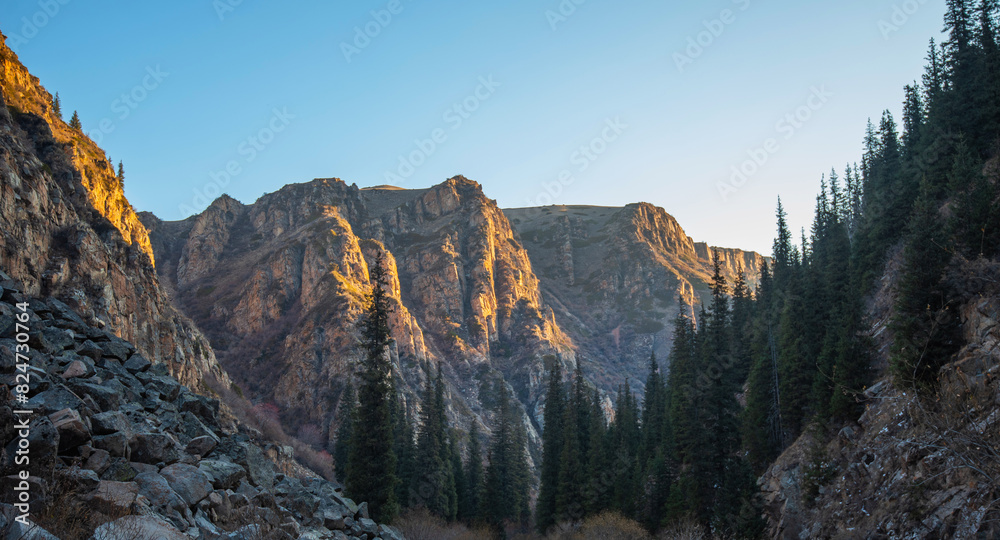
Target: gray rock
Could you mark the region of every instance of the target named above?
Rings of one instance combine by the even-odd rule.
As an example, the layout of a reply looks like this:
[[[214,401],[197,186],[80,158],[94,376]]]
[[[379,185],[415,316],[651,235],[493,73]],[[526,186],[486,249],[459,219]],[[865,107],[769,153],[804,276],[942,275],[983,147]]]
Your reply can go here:
[[[135,350],[134,346],[116,337],[112,337],[110,341],[98,343],[99,347],[104,351],[104,356],[112,357],[122,362],[126,362]]]
[[[84,468],[75,467],[62,471],[60,474],[64,481],[75,487],[73,491],[77,493],[87,493],[98,487],[100,483],[100,478],[95,471]]]
[[[275,474],[273,463],[265,456],[260,448],[248,442],[235,442],[230,440],[223,443],[217,451],[226,454],[233,462],[243,466],[247,471],[249,480],[253,485],[267,489],[270,489],[273,485]]]
[[[120,482],[128,482],[134,479],[137,474],[137,472],[125,458],[112,458],[106,470],[101,475],[101,480],[108,480]]]
[[[47,302],[56,318],[60,320],[70,321],[82,326],[89,326],[74,310],[62,302],[54,298],[49,298]]]
[[[83,360],[72,360],[60,376],[64,379],[79,378],[89,378],[96,374],[96,372],[92,363],[81,361]]]
[[[75,346],[75,340],[72,330],[48,327],[42,330],[42,334],[54,353],[71,348]]]
[[[185,412],[181,414],[178,430],[185,435],[194,439],[201,437],[209,437],[218,440],[218,437],[213,429],[210,428],[200,421],[196,416],[189,412]]]
[[[379,525],[371,519],[367,518],[362,518],[358,520],[362,533],[363,532],[372,536],[371,537],[377,536],[379,532]]]
[[[129,443],[132,448],[132,459],[141,463],[148,463],[152,464],[161,463],[175,463],[180,457],[173,439],[168,435],[161,433],[137,433]]]
[[[120,540],[124,538],[166,540],[191,540],[188,536],[182,533],[169,523],[157,516],[149,515],[132,515],[123,517],[100,526],[94,531],[93,540]]]
[[[44,414],[50,414],[65,409],[81,409],[82,403],[79,397],[61,385],[57,385],[32,397],[26,404],[26,408]]]
[[[13,338],[16,333],[16,319],[8,314],[0,313],[0,338]]]
[[[218,428],[218,422],[217,417],[219,410],[220,404],[218,400],[199,395],[192,393],[184,393],[178,397],[175,403],[180,411],[192,413],[207,425],[214,428]]]
[[[122,400],[122,396],[119,392],[107,387],[78,379],[71,379],[66,383],[69,388],[80,397],[90,396],[101,410],[115,410],[119,408]]]
[[[78,346],[76,352],[81,355],[91,358],[93,361],[98,362],[103,358],[104,352],[102,348],[92,341],[88,340]]]
[[[59,434],[59,451],[64,452],[77,447],[87,442],[90,438],[90,434],[79,413],[73,409],[65,409],[49,415],[49,419]]]
[[[112,457],[130,458],[131,456],[128,434],[117,432],[108,435],[92,437],[92,444],[95,448],[107,451]]]
[[[240,480],[246,476],[246,471],[240,466],[236,464],[219,460],[203,460],[198,464],[198,468],[204,472],[209,478],[212,485],[217,489],[235,489],[239,484]]]
[[[189,441],[185,450],[188,454],[202,456],[206,456],[218,445],[218,440],[212,436],[205,435],[196,437]]]
[[[384,540],[405,540],[405,539],[401,532],[393,527],[386,525],[379,525],[379,536]]]
[[[131,436],[131,426],[126,416],[121,411],[109,411],[97,414],[91,417],[92,430],[95,435],[106,435],[119,432],[125,433],[127,435]]]
[[[129,462],[129,464],[132,468],[136,470],[137,474],[150,473],[158,473],[159,469],[157,465],[148,464],[136,462]]]
[[[161,395],[164,400],[174,402],[180,394],[181,387],[180,383],[174,379],[168,376],[155,374],[152,368],[144,372],[136,372],[135,377],[148,389],[155,390]],[[153,368],[157,367],[154,364]]]
[[[330,530],[344,530],[346,527],[344,510],[347,510],[339,505],[334,507],[324,509],[321,513],[320,518],[324,526],[325,527]]]
[[[188,506],[185,500],[172,489],[167,479],[154,471],[138,474],[133,481],[138,485],[139,493],[148,499],[153,508],[159,510],[174,510],[178,512],[183,513]]]
[[[87,497],[88,505],[95,510],[110,515],[122,515],[130,512],[138,496],[138,487],[136,483],[102,480],[96,490]]]
[[[167,481],[172,489],[191,507],[207,497],[212,491],[212,485],[207,474],[196,467],[190,465],[177,463],[164,468],[159,472]]]
[[[84,468],[88,469],[99,475],[103,474],[111,465],[111,456],[108,451],[101,449],[95,449],[87,459],[84,465]]]
[[[134,354],[121,366],[133,375],[137,373],[146,371],[151,365],[150,361],[140,354]]]
[[[370,518],[368,506],[368,502],[363,502],[358,505],[357,517],[361,518]]]

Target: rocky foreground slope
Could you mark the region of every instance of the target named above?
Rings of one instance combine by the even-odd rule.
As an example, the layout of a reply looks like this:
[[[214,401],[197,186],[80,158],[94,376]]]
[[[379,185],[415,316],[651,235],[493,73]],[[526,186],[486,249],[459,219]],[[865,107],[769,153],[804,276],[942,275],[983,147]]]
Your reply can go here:
[[[196,394],[168,374],[165,365],[151,363],[134,345],[106,331],[89,325],[80,315],[55,298],[44,300],[21,294],[17,285],[0,271],[0,391],[0,448],[0,538],[72,539],[92,537],[98,540],[155,539],[167,540],[212,539],[401,539],[397,531],[368,519],[367,506],[344,497],[339,486],[304,471],[291,460],[291,449],[262,442],[261,434],[226,417],[217,400]],[[26,369],[16,368],[17,322],[19,314],[26,313],[32,352]],[[26,403],[15,404],[12,395],[26,373],[29,379]],[[31,496],[30,508],[17,507],[17,486],[26,487]],[[16,460],[18,448],[30,448],[28,465]],[[27,512],[28,520],[16,519]]]
[[[82,314],[88,324],[104,328],[133,343],[152,361],[165,363],[173,374],[187,384],[195,385],[206,373],[225,380],[226,376],[217,363],[209,343],[188,319],[175,310],[157,280],[149,235],[126,198],[106,153],[85,135],[67,125],[53,110],[51,96],[2,41],[0,34],[0,266],[23,285],[27,294],[57,297]]]
[[[887,375],[867,390],[868,406],[857,422],[844,427],[830,439],[815,432],[806,433],[785,451],[761,478],[771,537],[785,539],[813,538],[1000,539],[1000,500],[996,488],[1000,483],[1000,282],[1000,260],[967,261],[949,271],[951,286],[961,294],[960,311],[965,346],[940,370],[937,400],[918,399],[912,390],[895,388]],[[870,308],[873,324],[872,334],[880,350],[881,365],[884,369],[892,332],[888,327],[900,256],[897,252]]]

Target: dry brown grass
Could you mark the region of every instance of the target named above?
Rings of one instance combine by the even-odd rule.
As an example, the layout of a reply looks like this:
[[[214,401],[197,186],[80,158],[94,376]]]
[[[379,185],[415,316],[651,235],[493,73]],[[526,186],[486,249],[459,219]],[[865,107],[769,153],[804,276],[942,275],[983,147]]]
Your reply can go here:
[[[449,524],[437,517],[432,515],[425,509],[411,509],[398,518],[393,525],[409,540],[496,540],[497,536],[486,528],[470,529],[466,526],[461,524]]]

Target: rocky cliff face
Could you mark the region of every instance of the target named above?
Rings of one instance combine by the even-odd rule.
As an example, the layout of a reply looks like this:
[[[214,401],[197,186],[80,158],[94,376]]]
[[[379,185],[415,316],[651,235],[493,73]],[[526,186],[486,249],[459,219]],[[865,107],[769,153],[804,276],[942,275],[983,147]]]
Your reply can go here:
[[[88,321],[136,344],[141,352],[154,361],[164,362],[185,383],[194,385],[206,373],[225,379],[208,342],[186,318],[174,309],[158,284],[149,235],[128,202],[106,155],[89,138],[65,124],[52,110],[51,96],[25,68],[6,45],[0,44],[0,213],[0,266],[25,287],[27,293],[58,297],[84,315]]]
[[[371,285],[368,270],[378,252],[388,261],[394,312],[391,318],[395,361],[403,383],[404,398],[411,401],[422,386],[424,363],[442,361],[448,381],[453,416],[463,427],[485,411],[496,376],[501,373],[527,405],[537,400],[546,357],[573,362],[572,344],[561,332],[551,311],[544,307],[529,258],[503,213],[476,183],[459,176],[427,190],[359,189],[332,178],[286,187],[247,206],[224,196],[203,213],[182,222],[168,223],[143,214],[156,251],[161,279],[177,290],[176,300],[209,336],[224,365],[255,395],[279,404],[289,422],[303,430],[331,436],[337,399],[359,356],[355,327]]]
[[[755,284],[764,259],[760,254],[732,249],[709,248],[707,244],[693,242],[673,217],[661,209],[645,202],[621,207],[560,206],[505,210],[536,265],[545,302],[553,307],[560,325],[577,346],[577,354],[602,386],[610,388],[628,378],[637,388],[645,378],[651,351],[662,361],[667,358],[671,346],[672,322],[678,311],[678,298],[682,297],[690,307],[707,297],[712,268],[712,252],[717,249],[724,274],[731,281],[741,269],[751,284]]]
[[[150,232],[162,282],[175,290],[179,305],[206,332],[225,366],[252,394],[280,405],[288,422],[328,440],[338,419],[331,417],[342,388],[359,355],[355,326],[370,287],[369,266],[380,251],[388,262],[394,310],[391,323],[395,340],[394,355],[406,398],[412,402],[424,379],[422,363],[442,361],[448,381],[452,415],[462,427],[489,410],[498,374],[510,384],[538,426],[545,365],[557,360],[570,370],[581,357],[589,379],[608,391],[627,379],[642,383],[652,347],[665,359],[679,293],[693,304],[705,293],[711,267],[707,246],[694,243],[667,212],[646,203],[619,208],[567,207],[502,211],[475,182],[458,176],[429,189],[409,190],[387,187],[360,189],[333,178],[287,186],[246,206],[224,195],[203,213],[181,222],[163,222],[148,213],[141,216]],[[731,278],[740,267],[754,277],[763,259],[758,254],[722,250],[723,269]]]
[[[1000,319],[999,261],[967,262],[951,271],[952,285],[964,295],[961,315],[965,346],[940,372],[938,400],[918,399],[913,392],[895,388],[887,375],[865,391],[870,403],[858,421],[843,427],[829,443],[820,442],[809,432],[788,448],[760,479],[765,496],[764,510],[770,522],[771,538],[1000,538],[1000,516],[996,487],[1000,482]],[[892,301],[897,253],[870,311],[873,321],[872,334],[882,353],[879,365],[886,366],[885,345],[892,341],[885,326]]]

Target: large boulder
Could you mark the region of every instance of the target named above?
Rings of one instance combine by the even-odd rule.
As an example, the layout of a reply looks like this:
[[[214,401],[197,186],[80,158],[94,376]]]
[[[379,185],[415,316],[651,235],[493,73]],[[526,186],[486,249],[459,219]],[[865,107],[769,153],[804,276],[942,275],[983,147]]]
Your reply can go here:
[[[239,484],[240,480],[246,476],[246,471],[239,465],[229,462],[218,460],[201,460],[198,465],[199,469],[203,471],[209,478],[213,486],[217,489],[235,489]]]
[[[185,500],[172,489],[167,479],[159,473],[147,472],[139,474],[135,477],[134,481],[138,486],[140,494],[147,498],[154,509],[163,510],[174,510],[183,514],[184,509],[188,506]]]
[[[168,435],[161,433],[139,433],[135,435],[130,443],[132,450],[132,459],[137,462],[150,464],[165,463],[175,463],[179,458],[179,453],[176,448],[175,441]]]
[[[130,423],[127,417],[121,411],[108,411],[99,414],[93,415],[91,419],[92,430],[95,435],[107,435],[119,432],[125,433],[127,436],[131,436]]]
[[[174,491],[191,507],[206,498],[213,489],[208,475],[197,467],[182,463],[178,463],[164,468],[160,472]]]
[[[191,540],[188,536],[183,534],[170,524],[157,516],[151,515],[133,515],[123,517],[100,526],[94,531],[93,540],[120,540],[125,538],[136,539],[177,540]]]
[[[98,486],[86,499],[88,506],[93,510],[109,515],[123,515],[130,512],[138,497],[139,493],[137,483],[102,480]]]
[[[59,444],[58,448],[59,452],[64,452],[77,447],[87,442],[90,438],[90,434],[80,415],[76,410],[70,409],[64,409],[53,414],[49,415],[49,419],[59,434]]]

